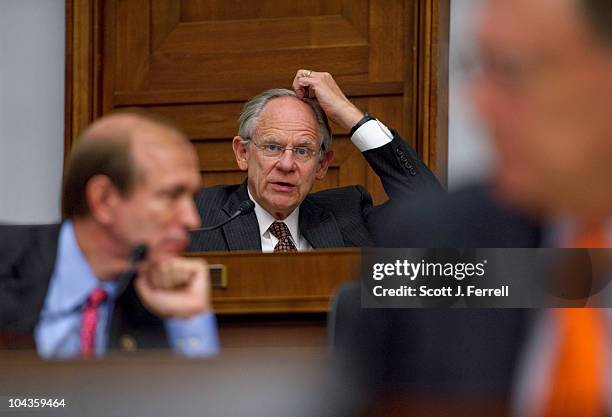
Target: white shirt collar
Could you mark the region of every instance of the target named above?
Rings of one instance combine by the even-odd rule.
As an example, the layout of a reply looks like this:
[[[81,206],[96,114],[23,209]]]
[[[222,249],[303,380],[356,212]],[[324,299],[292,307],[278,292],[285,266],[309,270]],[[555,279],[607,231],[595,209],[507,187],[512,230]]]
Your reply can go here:
[[[269,227],[276,221],[281,221],[285,223],[289,229],[290,232],[293,239],[297,242],[300,236],[299,231],[299,206],[286,218],[283,220],[276,219],[268,212],[255,200],[247,187],[249,198],[256,204],[254,209],[257,219],[261,237],[269,238]]]
[[[98,280],[77,241],[73,223],[66,220],[61,226],[58,242],[58,247],[55,267],[51,277],[42,313],[44,317],[68,313],[83,305],[93,290],[97,287],[103,288],[112,300],[116,298],[120,283],[116,280],[108,280],[104,281]]]

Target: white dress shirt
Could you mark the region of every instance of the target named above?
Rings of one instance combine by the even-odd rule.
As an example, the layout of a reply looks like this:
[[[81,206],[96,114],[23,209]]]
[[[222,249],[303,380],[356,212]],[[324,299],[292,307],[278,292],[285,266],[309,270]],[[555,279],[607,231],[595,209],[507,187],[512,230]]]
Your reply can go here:
[[[276,221],[281,221],[286,224],[290,232],[295,245],[299,251],[302,251],[312,249],[312,247],[308,241],[303,237],[299,231],[299,206],[286,218],[283,220],[277,220],[261,206],[259,204],[252,196],[247,186],[249,198],[254,202],[255,206],[254,210],[256,215],[259,228],[262,248],[262,252],[273,252],[275,247],[279,240],[269,231],[269,227]]]

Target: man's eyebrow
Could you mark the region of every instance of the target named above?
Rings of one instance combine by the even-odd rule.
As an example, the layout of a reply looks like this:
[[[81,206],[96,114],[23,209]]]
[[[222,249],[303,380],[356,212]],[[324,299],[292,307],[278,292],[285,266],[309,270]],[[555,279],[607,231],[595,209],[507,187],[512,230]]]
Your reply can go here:
[[[273,135],[264,135],[266,136],[262,136],[261,140],[268,143],[277,143],[279,142],[277,136]]]
[[[172,185],[165,187],[161,188],[159,191],[160,194],[173,195],[180,195],[187,192],[190,192],[188,187],[182,184],[178,184],[180,185]]]
[[[315,145],[316,147],[316,141],[310,138],[302,138],[297,142],[299,146],[306,145]]]

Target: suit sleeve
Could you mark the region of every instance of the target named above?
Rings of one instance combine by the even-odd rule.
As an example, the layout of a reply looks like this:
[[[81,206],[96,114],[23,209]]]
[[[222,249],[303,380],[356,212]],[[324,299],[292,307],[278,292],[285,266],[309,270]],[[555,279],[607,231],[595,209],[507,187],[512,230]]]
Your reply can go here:
[[[424,194],[445,192],[434,175],[420,159],[417,154],[394,130],[390,129],[393,135],[392,141],[380,147],[363,152],[365,158],[381,180],[386,193],[390,199],[415,199]]]

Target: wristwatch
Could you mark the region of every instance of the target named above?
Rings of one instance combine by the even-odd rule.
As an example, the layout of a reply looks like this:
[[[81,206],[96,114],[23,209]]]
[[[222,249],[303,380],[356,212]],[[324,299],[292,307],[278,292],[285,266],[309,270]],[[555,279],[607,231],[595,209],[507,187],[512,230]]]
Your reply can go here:
[[[371,120],[377,120],[376,118],[367,112],[366,111],[363,117],[363,118],[358,121],[350,130],[349,136],[353,136],[354,133],[363,125],[367,122]]]

